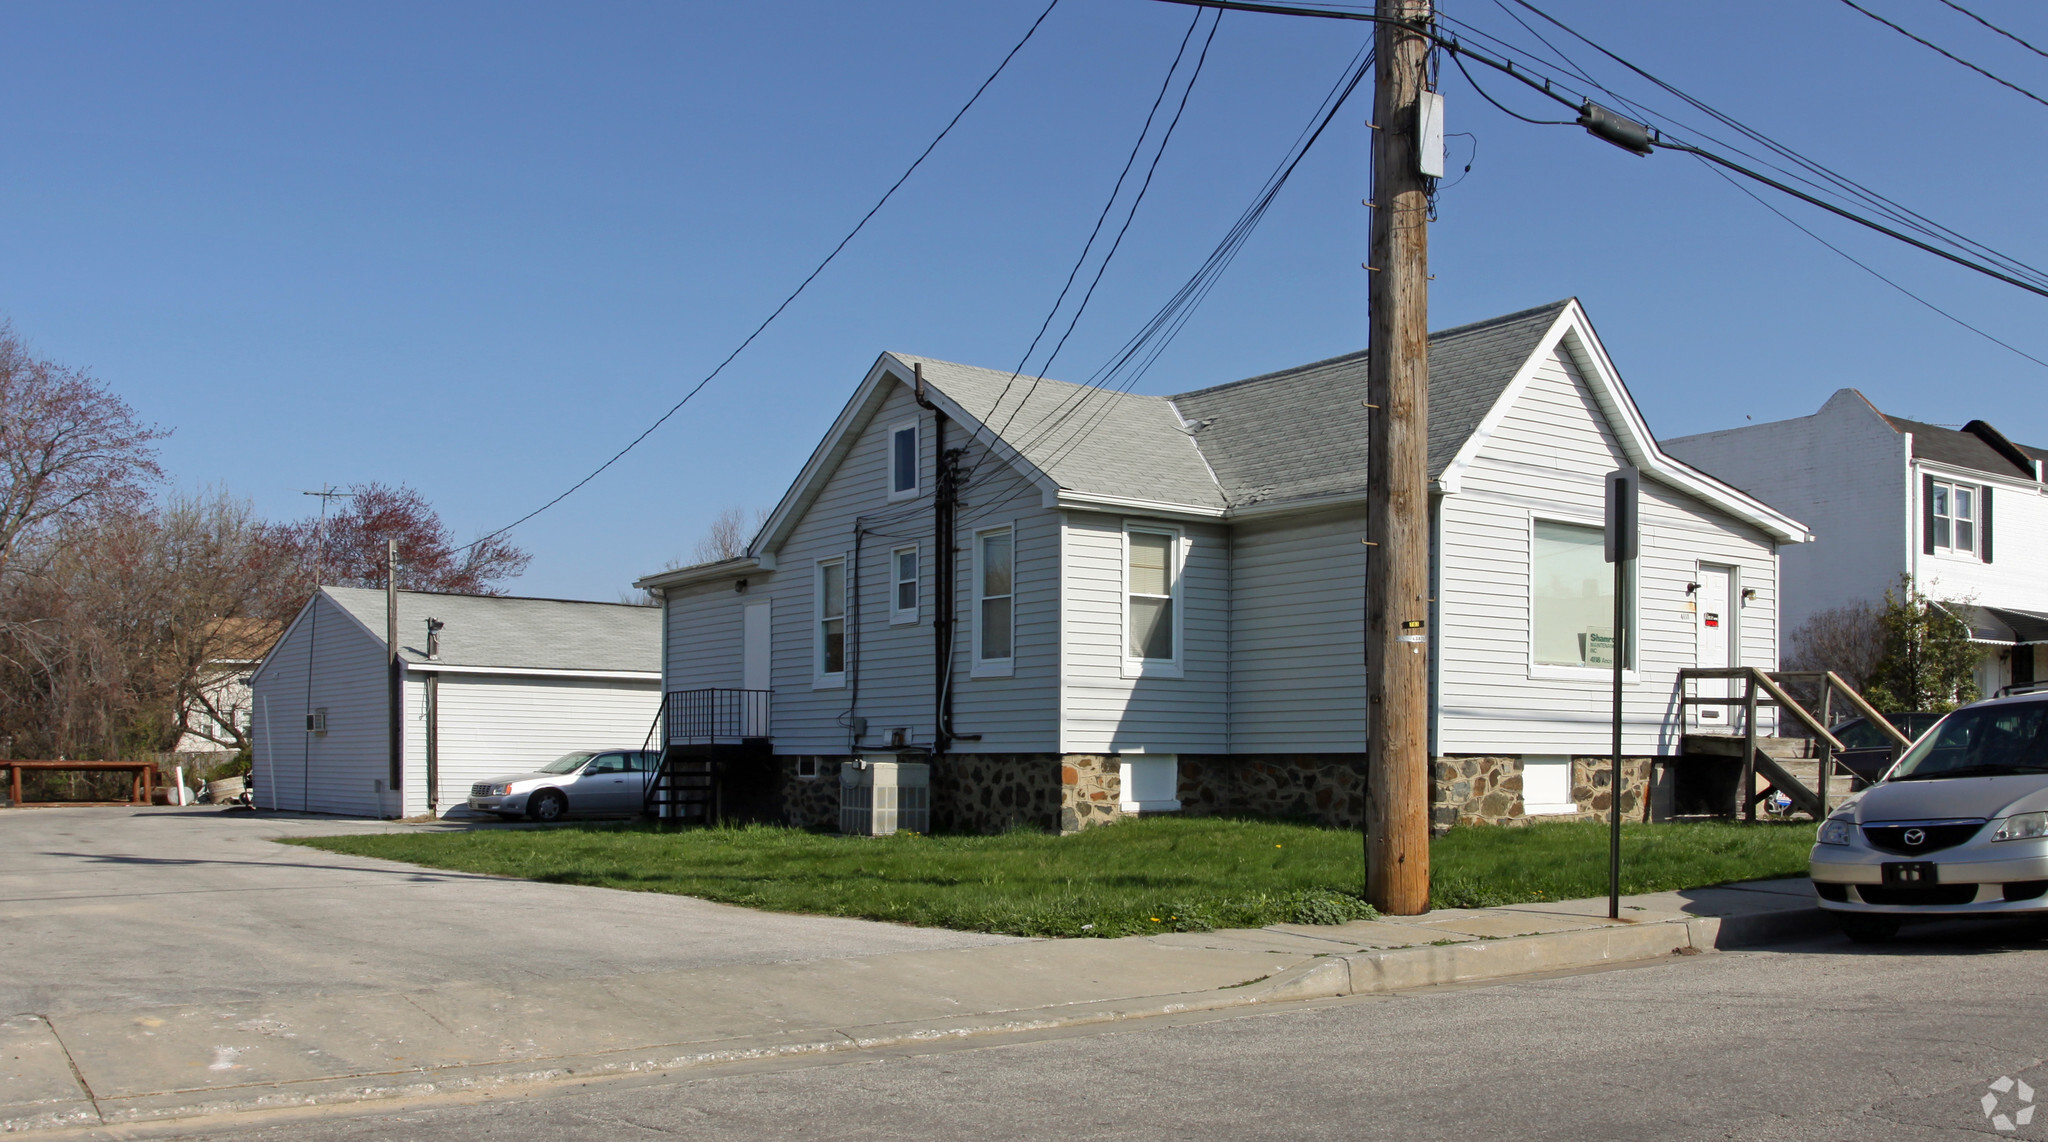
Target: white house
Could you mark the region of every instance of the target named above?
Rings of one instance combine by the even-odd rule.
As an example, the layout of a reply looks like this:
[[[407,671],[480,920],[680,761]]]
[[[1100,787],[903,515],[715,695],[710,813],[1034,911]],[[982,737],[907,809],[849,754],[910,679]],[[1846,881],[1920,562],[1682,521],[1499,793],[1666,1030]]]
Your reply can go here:
[[[932,759],[934,811],[941,828],[992,829],[1019,822],[1071,829],[1133,811],[1275,812],[1353,823],[1363,815],[1366,358],[1360,353],[1172,397],[1134,396],[893,353],[875,363],[743,558],[648,576],[639,585],[663,594],[668,691],[772,690],[771,750],[784,761],[791,820],[831,801],[802,783],[857,755]],[[1778,546],[1809,538],[1802,524],[1660,452],[1577,301],[1566,301],[1439,333],[1431,339],[1430,438],[1436,603],[1428,622],[1439,821],[1590,811],[1607,803],[1584,758],[1608,751],[1612,573],[1601,557],[1603,473],[1627,463],[1645,472],[1643,557],[1630,588],[1636,638],[1627,680],[1631,807],[1654,758],[1676,754],[1685,728],[1675,671],[1691,665],[1777,665]]]
[[[391,755],[385,592],[323,586],[290,625],[251,678],[256,733],[253,766],[259,807],[379,817],[443,814],[464,804],[471,782],[495,775],[531,769],[575,748],[640,745],[651,731],[660,702],[660,614],[650,607],[580,601],[410,592],[398,592],[403,729],[396,769]]]
[[[1971,420],[1959,430],[1883,414],[1857,390],[1840,389],[1812,416],[1752,425],[1666,441],[1667,452],[1804,519],[1816,529],[1817,542],[1785,555],[1783,615],[1788,632],[1821,610],[1857,603],[1875,603],[1906,574],[1930,597],[1968,601],[1973,631],[1986,650],[1977,681],[1987,696],[2003,686],[2043,680],[2040,646],[2048,641],[2048,583],[2039,572],[2048,556],[2048,485],[2042,481],[2047,450],[2014,444],[1984,420]]]

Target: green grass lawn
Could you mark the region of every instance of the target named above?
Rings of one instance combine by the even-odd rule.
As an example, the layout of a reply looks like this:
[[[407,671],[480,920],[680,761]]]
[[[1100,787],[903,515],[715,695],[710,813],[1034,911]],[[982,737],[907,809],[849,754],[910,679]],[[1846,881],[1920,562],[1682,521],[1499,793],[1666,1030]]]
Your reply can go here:
[[[1289,922],[1334,923],[1372,915],[1360,899],[1361,845],[1358,833],[1277,822],[1212,818],[1152,818],[1062,837],[1024,831],[994,836],[841,837],[770,827],[666,831],[639,824],[590,824],[530,830],[479,830],[304,838],[285,842],[439,868],[554,882],[681,894],[763,909],[854,917],[967,930],[1041,936],[1104,936]],[[1440,907],[1471,907],[1605,895],[1607,831],[1602,823],[1566,822],[1511,828],[1458,828],[1433,843],[1434,903]],[[1624,825],[1623,892],[1648,892],[1805,873],[1811,824]]]

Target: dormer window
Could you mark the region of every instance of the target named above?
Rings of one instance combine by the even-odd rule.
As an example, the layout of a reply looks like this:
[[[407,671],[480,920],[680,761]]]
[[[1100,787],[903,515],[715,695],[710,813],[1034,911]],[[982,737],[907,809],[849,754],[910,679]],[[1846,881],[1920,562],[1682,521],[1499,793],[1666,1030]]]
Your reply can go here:
[[[913,421],[891,427],[889,435],[889,500],[895,500],[912,498],[917,495],[919,488],[919,469],[918,424]]]

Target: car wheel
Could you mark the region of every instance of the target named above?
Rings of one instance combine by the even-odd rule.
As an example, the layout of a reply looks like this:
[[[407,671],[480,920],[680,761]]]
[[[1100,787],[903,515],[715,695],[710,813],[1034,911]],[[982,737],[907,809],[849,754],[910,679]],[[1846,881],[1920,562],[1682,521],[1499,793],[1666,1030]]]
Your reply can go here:
[[[543,790],[532,797],[529,802],[528,813],[534,820],[545,823],[559,820],[567,811],[567,801],[564,795],[556,790]]]
[[[1840,918],[1840,925],[1843,932],[1851,941],[1859,943],[1881,943],[1892,939],[1899,931],[1900,921],[1892,917],[1875,915],[1848,915]]]

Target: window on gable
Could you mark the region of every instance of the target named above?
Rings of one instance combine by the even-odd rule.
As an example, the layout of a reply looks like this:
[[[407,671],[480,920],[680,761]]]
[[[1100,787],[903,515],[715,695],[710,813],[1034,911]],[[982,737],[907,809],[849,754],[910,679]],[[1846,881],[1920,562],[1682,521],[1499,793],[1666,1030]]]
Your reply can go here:
[[[890,432],[890,485],[889,498],[894,499],[907,498],[917,495],[919,482],[918,425],[913,422],[895,427]]]
[[[1605,562],[1603,528],[1537,520],[1534,525],[1531,567],[1533,661],[1537,664],[1611,669],[1614,662],[1615,636],[1613,617],[1614,566]]]
[[[1974,486],[1937,481],[1931,484],[1930,516],[1932,545],[1936,550],[1974,555],[1978,549],[1977,536],[1978,503],[1977,490]]]
[[[1176,558],[1177,535],[1171,532],[1133,529],[1127,532],[1127,654],[1130,658],[1151,661],[1172,661],[1177,657],[1175,607],[1179,586]]]
[[[920,588],[920,565],[919,550],[915,545],[895,549],[891,556],[893,584],[892,605],[892,623],[913,623],[918,620]]]
[[[976,560],[978,619],[976,632],[977,660],[983,662],[1006,662],[1012,659],[1014,583],[1013,571],[1014,541],[1011,529],[1003,528],[978,533],[976,541]]]
[[[845,561],[841,558],[818,563],[817,589],[816,673],[821,676],[843,675],[845,667]]]

